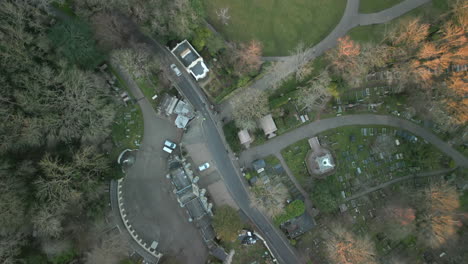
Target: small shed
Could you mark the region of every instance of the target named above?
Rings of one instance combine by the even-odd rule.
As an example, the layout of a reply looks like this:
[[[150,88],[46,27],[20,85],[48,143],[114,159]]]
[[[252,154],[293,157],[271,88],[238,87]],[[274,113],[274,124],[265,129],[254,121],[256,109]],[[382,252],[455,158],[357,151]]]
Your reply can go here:
[[[238,137],[242,145],[245,145],[246,148],[248,148],[250,144],[251,142],[252,144],[253,140],[250,135],[248,131],[249,130],[243,129],[238,132]]]
[[[269,138],[276,136],[277,135],[273,133],[277,131],[277,129],[276,125],[273,119],[271,114],[268,114],[260,119],[259,121],[260,125],[263,130],[265,135]]]

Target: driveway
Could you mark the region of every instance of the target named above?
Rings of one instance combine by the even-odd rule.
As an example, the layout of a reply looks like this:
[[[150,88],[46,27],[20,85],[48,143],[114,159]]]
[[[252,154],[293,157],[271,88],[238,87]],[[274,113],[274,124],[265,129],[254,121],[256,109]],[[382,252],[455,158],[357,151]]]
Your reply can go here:
[[[464,167],[468,167],[468,158],[440,139],[429,131],[409,121],[391,116],[367,114],[361,115],[348,115],[321,120],[310,123],[292,131],[271,139],[264,144],[247,150],[241,153],[240,158],[240,163],[246,166],[250,164],[253,160],[267,156],[276,153],[282,149],[302,139],[314,136],[324,131],[344,126],[357,125],[382,125],[391,126],[407,130],[431,143],[441,151],[454,160],[458,166]]]
[[[180,207],[172,191],[173,187],[170,181],[165,177],[167,173],[167,158],[168,154],[162,151],[164,140],[169,139],[175,142],[180,142],[181,131],[176,128],[173,123],[163,118],[159,118],[149,102],[145,98],[137,86],[126,72],[119,70],[119,74],[123,77],[142,110],[144,121],[144,135],[141,147],[137,154],[135,164],[128,171],[123,184],[123,190],[124,208],[127,214],[127,218],[139,237],[149,245],[155,239],[159,244],[157,250],[165,255],[175,256],[181,263],[205,263],[208,256],[207,250],[199,232],[193,224],[188,221],[188,215],[185,210]]]

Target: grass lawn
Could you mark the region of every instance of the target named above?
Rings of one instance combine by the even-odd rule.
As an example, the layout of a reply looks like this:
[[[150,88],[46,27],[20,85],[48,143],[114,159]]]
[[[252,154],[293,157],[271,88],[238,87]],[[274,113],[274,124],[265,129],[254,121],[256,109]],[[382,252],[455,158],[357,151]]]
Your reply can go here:
[[[141,110],[138,105],[129,103],[127,106],[120,104],[116,110],[116,115],[112,129],[112,138],[115,146],[111,155],[111,159],[115,160],[123,149],[137,149],[143,138],[144,126],[143,118]],[[111,73],[117,77],[118,87],[127,91],[130,97],[131,95],[126,85],[126,84],[114,69],[110,68]]]
[[[282,150],[281,149],[281,154],[286,162],[289,168],[298,181],[302,186],[306,186],[308,180],[311,176],[309,174],[305,163],[305,159],[308,152],[311,149],[307,139],[303,139],[293,144]]]
[[[292,0],[288,1],[274,0],[258,0],[254,1],[246,0],[239,0],[235,1],[227,0],[204,0],[209,22],[230,41],[246,42],[252,39],[257,39],[263,44],[265,56],[276,56],[287,55],[298,43],[302,41],[308,45],[316,44],[329,34],[338,23],[342,16],[346,5],[346,0]],[[228,25],[223,25],[216,15],[216,11],[221,8],[229,8],[229,13],[230,17]]]
[[[268,251],[260,240],[256,244],[250,245],[243,245],[237,240],[233,242],[224,242],[223,245],[226,248],[235,250],[235,254],[232,261],[233,264],[256,263],[265,263],[267,259],[271,261]]]
[[[369,13],[378,12],[391,7],[401,2],[403,2],[403,0],[360,0],[359,12],[362,13]]]

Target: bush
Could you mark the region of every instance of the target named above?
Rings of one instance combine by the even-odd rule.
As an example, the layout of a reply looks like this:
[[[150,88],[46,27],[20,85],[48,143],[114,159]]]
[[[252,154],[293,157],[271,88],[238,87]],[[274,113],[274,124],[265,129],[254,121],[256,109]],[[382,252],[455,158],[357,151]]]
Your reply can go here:
[[[276,216],[274,220],[275,224],[275,225],[279,225],[285,222],[290,219],[297,217],[301,215],[305,212],[305,205],[303,201],[299,200],[295,200],[286,207],[286,212],[283,214]]]
[[[223,126],[223,129],[226,140],[231,148],[233,152],[238,152],[242,150],[242,145],[241,145],[237,134],[239,130],[236,126],[234,121],[230,121]]]

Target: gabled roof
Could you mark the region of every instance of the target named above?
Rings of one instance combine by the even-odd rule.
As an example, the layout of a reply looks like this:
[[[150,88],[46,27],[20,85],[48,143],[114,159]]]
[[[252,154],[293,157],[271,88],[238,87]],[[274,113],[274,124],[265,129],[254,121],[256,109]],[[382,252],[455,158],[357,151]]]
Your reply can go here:
[[[276,125],[273,119],[271,114],[268,114],[260,119],[259,122],[261,127],[266,135],[268,135],[273,133],[278,130],[277,129]]]

